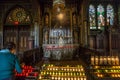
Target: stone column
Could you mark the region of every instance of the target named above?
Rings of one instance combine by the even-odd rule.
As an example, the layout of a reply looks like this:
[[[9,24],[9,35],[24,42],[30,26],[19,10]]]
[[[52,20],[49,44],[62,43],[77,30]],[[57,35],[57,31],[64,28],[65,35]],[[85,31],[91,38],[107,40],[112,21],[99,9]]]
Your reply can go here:
[[[34,46],[37,47],[39,46],[39,29],[38,22],[34,22]]]

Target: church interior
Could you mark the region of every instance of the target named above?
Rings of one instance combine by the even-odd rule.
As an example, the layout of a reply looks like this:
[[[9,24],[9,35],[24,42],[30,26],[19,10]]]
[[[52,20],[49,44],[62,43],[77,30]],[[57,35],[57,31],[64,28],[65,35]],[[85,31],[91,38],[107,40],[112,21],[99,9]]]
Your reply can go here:
[[[0,18],[0,49],[2,49],[6,42],[14,42],[16,45],[16,54],[19,58],[21,65],[22,63],[26,64],[22,67],[24,71],[20,74],[16,72],[16,80],[120,80],[120,23],[120,0],[0,0],[0,13],[1,11]]]

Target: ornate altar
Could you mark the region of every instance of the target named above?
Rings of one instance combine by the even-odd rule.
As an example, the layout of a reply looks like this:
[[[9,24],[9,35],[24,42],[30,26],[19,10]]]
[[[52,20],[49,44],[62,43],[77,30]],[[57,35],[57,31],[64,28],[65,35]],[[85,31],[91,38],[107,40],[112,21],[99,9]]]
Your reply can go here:
[[[61,60],[72,59],[74,54],[73,55],[74,50],[78,47],[78,44],[66,44],[62,46],[61,46],[58,44],[45,44],[43,45],[44,51],[44,57],[46,57],[56,60]]]
[[[48,30],[44,31],[44,36],[43,41],[44,45],[43,43],[44,58],[45,57],[56,60],[61,60],[65,59],[63,60],[68,59],[72,59],[72,58],[74,54],[73,55],[74,49],[75,51],[78,46],[79,46],[78,44],[74,44],[73,41],[72,32],[69,28],[65,28],[59,27],[61,28],[46,29]]]
[[[44,25],[45,25],[43,29],[43,45],[44,57],[47,57],[55,60],[72,59],[73,56],[75,51],[73,50],[76,50],[79,45],[79,29],[77,25],[77,21],[76,12],[71,10],[72,9],[69,9],[65,8],[65,0],[53,0],[53,7],[52,11],[48,8],[46,8],[45,13]],[[72,25],[71,23],[72,20]]]

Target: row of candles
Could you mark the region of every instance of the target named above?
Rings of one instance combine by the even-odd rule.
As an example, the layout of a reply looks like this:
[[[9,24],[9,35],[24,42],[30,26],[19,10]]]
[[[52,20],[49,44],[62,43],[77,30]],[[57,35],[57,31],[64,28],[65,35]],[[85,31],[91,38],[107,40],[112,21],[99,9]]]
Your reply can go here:
[[[119,65],[119,57],[117,56],[91,56],[91,65]]]
[[[43,64],[42,67],[57,67],[62,68],[60,67],[65,67],[70,68],[68,67],[73,68],[83,68],[83,66],[81,65],[63,65],[65,66],[61,65],[57,66],[58,65],[50,64]]]
[[[98,77],[120,77],[120,70],[119,69],[117,70],[110,68],[112,69],[97,69],[93,72],[95,76],[96,75]]]
[[[59,71],[57,70],[66,71],[79,71],[80,72],[85,70],[82,68],[63,68],[53,67],[55,68],[51,67],[48,67],[47,70],[52,71]]]
[[[72,67],[68,65],[66,66],[56,66],[51,64],[47,65],[44,64],[42,67],[41,74],[40,72],[39,78],[40,80],[46,78],[46,75],[48,80],[49,78],[53,80],[86,80],[86,77],[84,69],[82,65],[74,66],[72,66]]]
[[[23,68],[22,73],[20,73],[16,72],[16,69],[15,72],[15,76],[18,77],[24,77],[22,76],[26,77],[30,76],[37,77],[38,76],[39,68],[38,67],[34,67],[25,65],[23,67],[22,65],[22,70]]]
[[[81,65],[72,66],[68,65],[64,66],[58,66],[51,64],[43,64],[42,69],[53,70],[60,70],[58,69],[63,70],[65,71],[69,69],[69,70],[74,71],[80,69],[84,70],[83,66]]]
[[[91,67],[94,74],[95,75],[98,77],[104,78],[107,77],[111,78],[116,77],[116,78],[120,77],[120,66],[118,65],[99,65],[95,66],[97,65],[92,65]]]
[[[114,70],[120,69],[120,66],[118,65],[111,66],[113,65],[110,66],[108,65],[109,66],[101,65],[103,66],[96,65],[98,66],[94,65],[96,66],[91,66],[91,68],[98,69],[116,69]]]
[[[111,77],[114,78],[112,77],[120,78],[120,74],[115,74],[117,73],[113,74],[109,74],[109,77]],[[106,77],[106,74],[97,73],[97,75],[96,73],[97,77]],[[108,75],[107,74],[107,76],[108,76]]]
[[[114,69],[110,68],[112,69],[99,69],[95,70],[95,73],[120,73],[120,69]]]
[[[47,75],[60,76],[85,76],[85,72],[64,72],[56,71],[58,72],[48,71],[43,71],[42,70],[41,75]]]
[[[53,76],[48,79],[53,80],[87,80],[87,78],[85,77],[65,77],[57,76]],[[44,79],[40,76],[39,79],[40,80]],[[46,78],[45,80],[47,80]]]

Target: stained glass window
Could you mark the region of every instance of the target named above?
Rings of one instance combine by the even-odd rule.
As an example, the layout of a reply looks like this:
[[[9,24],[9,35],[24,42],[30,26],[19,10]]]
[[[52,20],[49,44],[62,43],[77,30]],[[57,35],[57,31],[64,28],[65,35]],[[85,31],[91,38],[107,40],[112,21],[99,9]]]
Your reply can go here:
[[[89,8],[89,19],[90,25],[90,29],[96,29],[96,23],[94,22],[96,22],[95,18],[96,20],[95,13],[95,7],[92,5],[90,5]]]
[[[115,15],[114,8],[112,4],[104,4],[102,3],[101,5],[101,3],[97,5],[91,4],[89,6],[89,11],[88,16],[90,17],[88,17],[90,28],[90,30],[104,30],[106,26],[108,26],[113,25],[115,20],[113,19],[115,19]],[[118,14],[120,14],[120,9],[119,7],[118,10]],[[119,18],[119,25],[120,23],[120,16],[118,16]],[[120,5],[118,6],[120,7]]]
[[[118,18],[119,21],[119,25],[120,23],[120,6],[119,4],[118,10],[118,14],[119,20]]]
[[[104,29],[105,23],[105,16],[104,12],[105,14],[104,8],[101,4],[99,6],[98,4],[97,11],[98,24],[98,29]]]
[[[108,25],[113,25],[114,21],[113,23],[114,19],[114,10],[112,6],[113,5],[107,5],[107,25],[110,26]]]

